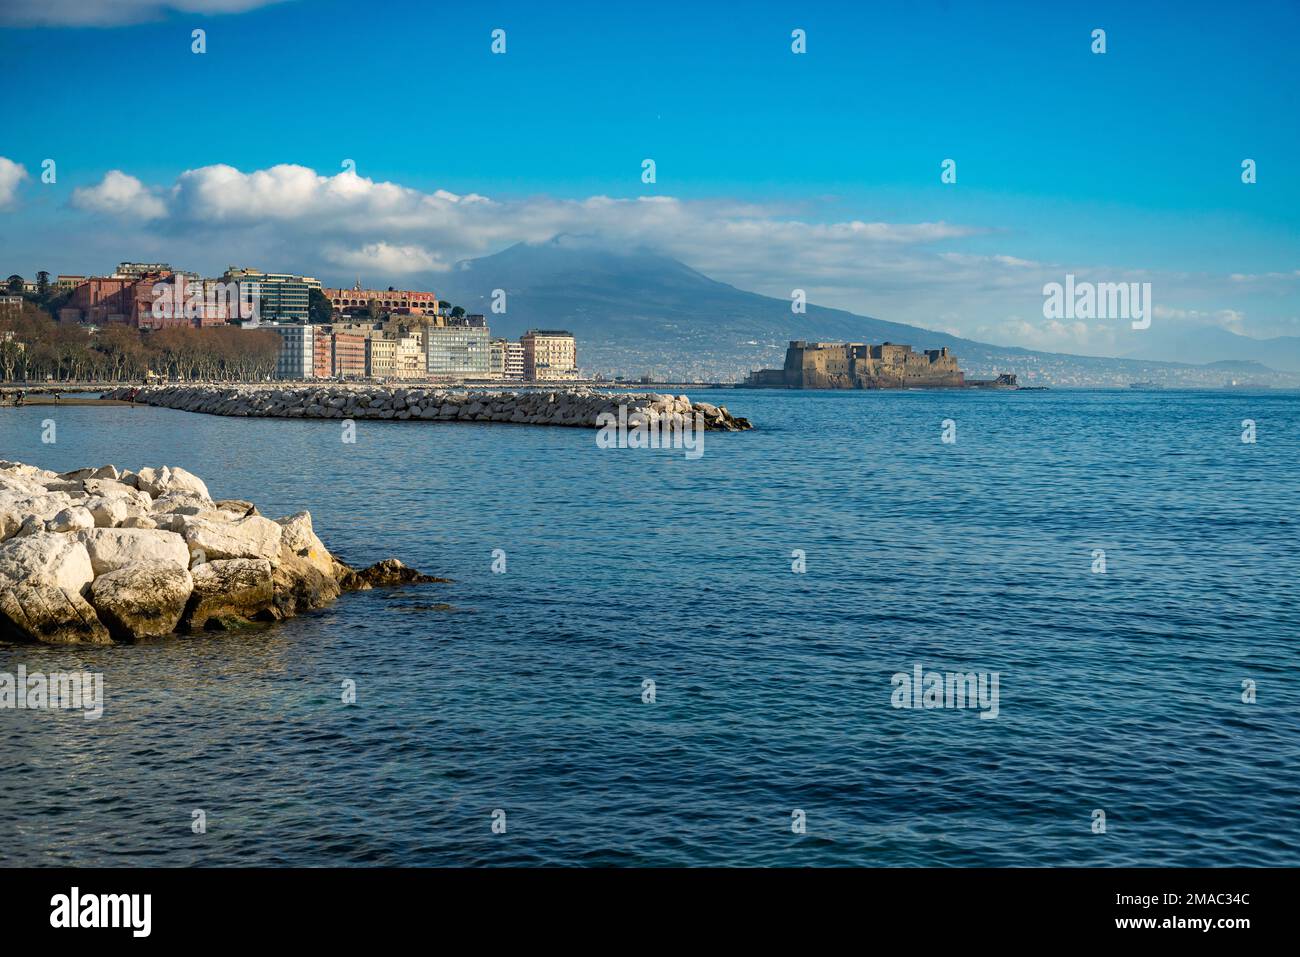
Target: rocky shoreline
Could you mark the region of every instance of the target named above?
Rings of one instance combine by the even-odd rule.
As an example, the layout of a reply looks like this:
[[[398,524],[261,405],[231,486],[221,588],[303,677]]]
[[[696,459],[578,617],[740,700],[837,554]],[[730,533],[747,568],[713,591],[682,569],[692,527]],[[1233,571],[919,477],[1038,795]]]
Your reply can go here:
[[[329,604],[343,592],[385,585],[441,581],[389,559],[358,572],[336,558],[315,535],[309,511],[273,520],[262,516],[252,502],[231,499],[213,500],[203,480],[183,469],[167,467],[120,471],[113,465],[58,473],[15,462],[0,461],[0,639],[40,643],[108,645],[163,636],[225,630],[285,619]]]
[[[328,385],[314,386],[252,386],[172,385],[114,389],[102,393],[105,399],[133,401],[174,409],[226,416],[488,422],[598,428],[601,414],[618,416],[621,405],[629,417],[638,413],[664,428],[684,428],[688,417],[712,431],[741,431],[753,428],[749,420],[731,415],[725,407],[690,400],[687,396],[650,393],[609,394],[585,388],[522,392],[486,392],[398,387]]]

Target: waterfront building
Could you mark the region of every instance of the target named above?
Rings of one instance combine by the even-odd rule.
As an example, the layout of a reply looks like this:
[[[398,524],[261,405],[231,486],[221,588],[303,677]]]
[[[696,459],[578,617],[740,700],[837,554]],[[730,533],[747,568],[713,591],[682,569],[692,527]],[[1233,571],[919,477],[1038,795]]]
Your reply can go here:
[[[316,378],[331,378],[333,374],[333,349],[332,334],[329,326],[308,326],[313,340],[312,376]]]
[[[257,296],[259,320],[267,322],[308,322],[310,289],[322,289],[319,280],[310,277],[276,273],[266,273],[260,270],[230,266],[222,277],[223,281],[249,284]]]
[[[394,376],[396,369],[396,353],[397,341],[376,334],[365,337],[365,374],[372,378],[388,378]]]
[[[428,375],[439,377],[469,377],[486,378],[490,376],[491,366],[490,334],[487,327],[473,327],[466,325],[450,325],[446,326],[431,326],[423,330],[426,353],[426,368]]]
[[[525,359],[525,351],[523,343],[516,341],[509,341],[506,345],[504,364],[504,377],[509,380],[520,380],[524,379]]]
[[[301,324],[289,324],[263,323],[256,327],[245,328],[266,328],[279,334],[282,340],[276,366],[276,377],[280,379],[305,379],[314,377],[314,354],[315,336],[312,327]]]
[[[395,365],[395,375],[401,379],[423,379],[427,374],[427,364],[423,336],[419,333],[398,338],[396,342],[394,361]]]
[[[362,378],[366,373],[366,337],[356,334],[336,331],[331,334],[333,366],[333,376],[340,378]]]
[[[562,330],[533,330],[527,332],[521,339],[523,354],[523,378],[534,381],[572,379],[577,378],[576,343],[573,334]]]

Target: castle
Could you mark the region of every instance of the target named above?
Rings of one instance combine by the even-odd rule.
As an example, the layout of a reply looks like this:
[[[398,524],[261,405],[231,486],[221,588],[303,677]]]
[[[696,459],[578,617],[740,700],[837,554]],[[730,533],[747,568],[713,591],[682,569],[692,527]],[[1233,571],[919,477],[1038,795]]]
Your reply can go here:
[[[888,343],[873,345],[858,343],[814,343],[798,340],[789,343],[783,368],[752,371],[743,386],[757,388],[829,389],[861,389],[963,387],[967,384],[954,356],[945,348],[917,353],[910,346]]]

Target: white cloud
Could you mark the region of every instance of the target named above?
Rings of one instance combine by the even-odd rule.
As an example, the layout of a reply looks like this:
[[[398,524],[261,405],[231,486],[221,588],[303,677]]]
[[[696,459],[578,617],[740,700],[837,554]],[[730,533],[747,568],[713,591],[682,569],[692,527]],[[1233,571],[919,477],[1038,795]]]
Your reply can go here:
[[[0,24],[19,26],[73,26],[110,27],[156,20],[170,13],[185,13],[207,15],[238,13],[277,3],[284,0],[6,0],[0,8]]]
[[[444,262],[435,254],[417,245],[395,245],[378,241],[353,250],[336,249],[328,252],[327,257],[332,263],[351,270],[387,276],[403,276],[431,272],[444,272],[450,269],[450,264]]]
[[[611,249],[647,248],[672,256],[710,277],[785,300],[800,287],[810,302],[1000,343],[1093,354],[1112,354],[1117,343],[1111,326],[1040,321],[1044,282],[1061,281],[1067,273],[1097,281],[1154,281],[1157,319],[1218,324],[1242,332],[1248,310],[1252,327],[1295,313],[1291,302],[1262,309],[1246,300],[1247,286],[1229,276],[1144,270],[1109,263],[1047,262],[987,248],[1000,234],[985,226],[939,222],[890,223],[863,216],[830,223],[805,220],[796,206],[668,197],[509,198],[418,189],[345,171],[326,175],[304,166],[285,164],[247,172],[222,164],[186,170],[170,184],[148,185],[121,171],[110,171],[99,184],[74,192],[73,206],[123,220],[111,246],[166,249],[165,258],[201,270],[215,270],[233,261],[313,273],[327,282],[351,282],[358,273],[372,284],[401,282],[433,288],[457,260],[491,254],[517,242],[545,242],[559,235],[577,236]],[[978,243],[979,253],[961,246]]]
[[[330,261],[355,267],[370,263],[385,276],[444,270],[455,260],[490,253],[516,241],[542,242],[562,233],[580,234],[621,246],[653,246],[703,269],[721,271],[753,286],[783,275],[778,284],[857,283],[868,264],[905,257],[907,248],[969,236],[981,230],[945,222],[891,223],[856,220],[836,223],[807,223],[754,204],[666,197],[559,199],[545,196],[506,200],[439,190],[428,192],[389,182],[375,181],[348,171],[326,176],[304,166],[284,164],[248,173],[223,164],[184,171],[172,186],[150,189],[118,171],[78,201],[84,208],[140,214],[131,203],[146,203],[149,217],[160,218],[166,203],[166,227],[188,232],[223,230],[229,243],[246,241],[251,234],[271,232],[300,248],[328,246]]]
[[[1083,321],[1040,320],[1032,322],[1013,315],[998,325],[980,327],[976,332],[990,341],[1011,342],[1026,348],[1082,354],[1104,354],[1113,352],[1116,341],[1115,326],[1098,323],[1091,325]]]
[[[13,203],[20,183],[28,178],[28,173],[23,165],[4,157],[0,156],[0,209],[5,209]]]
[[[1273,272],[1254,274],[1233,273],[1230,277],[1231,281],[1238,283],[1250,283],[1274,281],[1292,281],[1300,279],[1300,268],[1289,272]]]
[[[130,219],[150,220],[165,216],[168,211],[163,200],[136,178],[117,170],[110,170],[96,186],[74,189],[71,200],[72,205],[83,210]]]
[[[1156,305],[1153,309],[1154,318],[1160,320],[1173,320],[1188,326],[1216,326],[1239,334],[1243,333],[1244,313],[1236,309],[1227,308],[1210,311],[1180,308],[1173,308]]]

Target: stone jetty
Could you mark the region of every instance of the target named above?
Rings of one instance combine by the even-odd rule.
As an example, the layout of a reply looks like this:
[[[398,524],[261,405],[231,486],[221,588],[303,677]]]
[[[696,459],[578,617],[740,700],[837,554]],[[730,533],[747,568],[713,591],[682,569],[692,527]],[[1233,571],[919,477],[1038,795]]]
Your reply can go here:
[[[43,643],[105,645],[170,635],[229,629],[287,618],[329,604],[343,592],[385,585],[440,581],[390,559],[358,572],[334,557],[314,532],[309,511],[273,520],[261,515],[252,502],[232,499],[212,500],[204,481],[182,468],[162,466],[120,471],[114,465],[58,473],[15,462],[0,461],[0,639]]]
[[[229,416],[487,422],[598,428],[602,412],[617,416],[621,405],[629,417],[639,412],[650,422],[666,428],[682,427],[686,418],[699,414],[706,430],[739,431],[753,428],[747,419],[731,415],[725,407],[690,400],[687,396],[646,393],[612,394],[585,388],[555,390],[486,392],[397,387],[331,385],[265,386],[174,385],[115,389],[103,393],[104,399],[129,400],[179,410]]]

